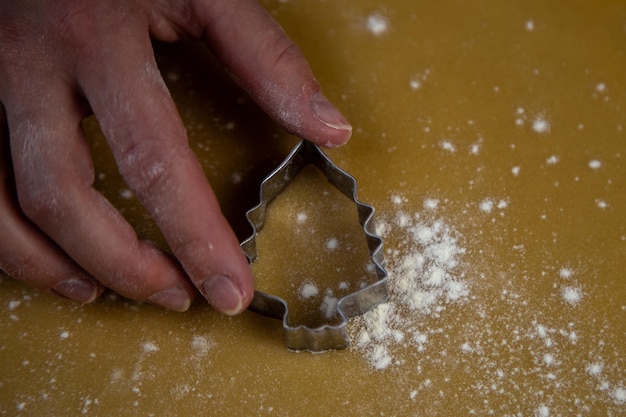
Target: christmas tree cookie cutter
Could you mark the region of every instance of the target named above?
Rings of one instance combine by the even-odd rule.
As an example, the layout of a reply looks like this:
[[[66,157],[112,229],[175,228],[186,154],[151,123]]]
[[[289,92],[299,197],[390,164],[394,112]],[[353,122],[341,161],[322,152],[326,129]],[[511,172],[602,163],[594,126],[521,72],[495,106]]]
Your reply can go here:
[[[333,186],[356,204],[359,221],[364,231],[368,249],[378,280],[374,283],[341,298],[337,304],[337,312],[340,319],[339,324],[325,324],[319,327],[309,327],[305,325],[291,326],[288,319],[289,309],[287,302],[280,297],[262,292],[257,290],[249,307],[250,311],[275,319],[282,320],[285,336],[285,342],[288,349],[296,351],[305,350],[316,352],[329,350],[344,349],[350,345],[350,339],[347,328],[347,319],[363,314],[377,305],[386,301],[388,297],[387,280],[387,273],[384,267],[383,241],[374,231],[374,208],[359,201],[356,196],[357,184],[355,179],[332,162],[317,145],[302,139],[292,150],[283,162],[272,171],[261,183],[259,204],[247,212],[246,216],[253,230],[252,234],[240,244],[251,265],[257,258],[256,235],[264,226],[266,213],[270,204],[289,184],[306,165],[313,165],[319,169]]]

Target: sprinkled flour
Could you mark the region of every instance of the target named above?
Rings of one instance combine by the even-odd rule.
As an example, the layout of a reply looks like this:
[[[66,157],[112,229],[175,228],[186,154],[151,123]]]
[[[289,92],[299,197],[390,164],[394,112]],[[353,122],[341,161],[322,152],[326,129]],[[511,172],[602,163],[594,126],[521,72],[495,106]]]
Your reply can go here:
[[[373,34],[377,36],[384,34],[388,29],[388,23],[387,19],[383,16],[379,14],[375,13],[367,17],[367,27],[369,31]]]
[[[310,282],[306,282],[301,285],[299,292],[301,298],[306,299],[317,296],[319,292],[318,288],[314,283]]]
[[[385,258],[388,274],[389,301],[350,321],[349,327],[353,350],[361,355],[373,370],[390,372],[407,383],[406,394],[411,401],[419,402],[459,394],[447,383],[456,372],[473,372],[478,381],[470,388],[462,388],[461,393],[484,400],[485,410],[468,409],[469,415],[499,415],[490,404],[495,397],[508,398],[517,405],[518,413],[505,415],[564,416],[560,391],[566,392],[573,387],[589,386],[589,392],[577,394],[571,401],[575,410],[588,412],[574,415],[594,415],[605,407],[623,407],[626,403],[626,389],[618,352],[607,351],[604,336],[596,340],[576,321],[593,297],[593,288],[579,279],[589,271],[571,261],[549,266],[532,277],[518,260],[498,272],[489,261],[488,246],[480,246],[478,251],[466,249],[464,235],[443,216],[450,201],[429,196],[417,205],[406,196],[391,195],[392,211],[378,218],[376,230],[386,242]],[[508,196],[487,196],[465,206],[478,214],[473,221],[487,221],[495,213],[516,207]],[[526,292],[522,283],[528,279],[537,279],[538,285],[551,284],[538,292]],[[493,286],[484,285],[487,272],[497,276]],[[510,257],[524,256],[525,247],[512,247],[517,252]],[[416,213],[406,207],[419,207]]]
[[[447,140],[444,140],[440,142],[439,145],[441,148],[442,149],[451,153],[452,153],[456,152],[456,146],[451,142]]]
[[[144,353],[151,353],[159,351],[159,349],[157,345],[153,342],[149,341],[148,342],[144,342],[142,345],[142,349]]]
[[[378,220],[377,231],[384,238],[387,231],[399,227],[406,233],[397,250],[388,251],[386,255],[389,280],[390,301],[379,306],[357,319],[353,337],[357,348],[363,350],[371,365],[377,369],[384,369],[396,362],[391,349],[396,344],[408,344],[420,351],[428,340],[428,336],[418,331],[416,325],[422,314],[438,315],[444,304],[463,300],[469,295],[469,288],[463,276],[457,272],[461,256],[465,253],[465,249],[458,244],[455,231],[442,220],[398,211],[392,219],[383,218]],[[424,202],[425,207],[431,210],[436,207],[431,198]]]
[[[549,133],[551,128],[549,121],[542,116],[543,115],[539,115],[533,120],[532,129],[537,133]]]
[[[338,239],[333,237],[327,240],[326,245],[327,250],[332,251],[336,250],[339,246],[339,242]]]
[[[602,167],[602,162],[598,160],[594,159],[589,161],[588,166],[592,169],[596,170]]]
[[[558,163],[559,161],[559,157],[555,155],[553,155],[548,158],[547,157],[546,163],[549,165],[554,165]]]
[[[573,276],[573,272],[570,268],[564,267],[560,269],[559,274],[561,278],[569,279],[570,278]]]
[[[479,206],[481,211],[485,212],[486,213],[490,213],[492,210],[494,205],[492,200],[488,199],[484,199],[480,204]]]
[[[582,298],[582,294],[580,290],[580,289],[571,286],[567,286],[563,288],[561,293],[564,300],[568,303],[572,305],[575,305],[579,303],[579,302]]]

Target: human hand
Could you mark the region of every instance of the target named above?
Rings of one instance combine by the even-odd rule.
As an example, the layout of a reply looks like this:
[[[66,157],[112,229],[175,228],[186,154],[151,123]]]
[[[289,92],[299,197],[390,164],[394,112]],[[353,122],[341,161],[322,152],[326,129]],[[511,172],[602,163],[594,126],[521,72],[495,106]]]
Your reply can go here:
[[[324,97],[304,57],[278,25],[255,0],[191,0],[169,1],[131,0],[0,0],[0,237],[0,267],[19,281],[82,303],[92,302],[107,287],[130,299],[151,302],[176,311],[186,311],[198,290],[220,312],[233,315],[245,310],[253,295],[253,282],[249,266],[192,151],[188,148],[186,132],[156,65],[150,38],[171,42],[186,38],[202,39],[257,103],[289,132],[325,146],[338,146],[348,141],[352,127]],[[93,189],[94,169],[79,121],[93,113],[97,118],[125,181],[154,218],[177,259],[172,259],[149,243],[138,240],[135,231],[100,193]]]

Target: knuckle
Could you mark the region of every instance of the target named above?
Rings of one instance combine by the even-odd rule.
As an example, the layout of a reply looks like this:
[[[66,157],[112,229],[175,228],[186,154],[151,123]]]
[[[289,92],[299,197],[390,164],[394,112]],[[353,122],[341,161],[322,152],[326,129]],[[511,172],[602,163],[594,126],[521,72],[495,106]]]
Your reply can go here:
[[[134,141],[121,149],[119,156],[116,157],[120,173],[125,179],[136,194],[141,197],[162,189],[167,187],[172,179],[169,175],[173,166],[179,158],[177,156],[178,152],[174,150],[172,146],[163,146],[156,142],[148,140]]]
[[[31,281],[29,282],[32,286],[33,284],[30,272],[37,269],[37,260],[33,252],[17,251],[13,250],[5,251],[0,250],[0,270],[3,270],[6,274],[19,281]]]
[[[279,33],[274,35],[268,42],[268,46],[265,50],[270,51],[270,57],[273,67],[279,67],[283,65],[290,65],[295,62],[299,61],[304,58],[299,48],[288,36],[283,33]]]
[[[87,53],[92,49],[91,40],[94,38],[88,34],[94,33],[99,23],[95,14],[93,6],[86,2],[72,0],[66,2],[65,7],[57,9],[55,19],[55,28],[52,29],[53,37],[61,40],[60,45],[66,45],[65,48],[70,48],[81,53]]]
[[[64,199],[59,187],[53,186],[53,182],[43,180],[40,176],[36,181],[31,181],[27,186],[17,186],[17,194],[19,205],[24,215],[37,224],[43,224],[58,216],[61,211],[61,205]]]
[[[162,0],[156,3],[155,7],[150,8],[148,17],[150,30],[151,34],[156,38],[163,41],[170,42],[176,41],[181,37],[181,33],[192,33],[196,38],[198,33],[197,15],[194,9],[194,1],[180,1],[174,2]]]
[[[170,245],[173,252],[176,256],[179,259],[183,262],[196,259],[200,259],[207,250],[211,250],[212,246],[206,240],[196,236],[179,236],[175,239],[171,239]],[[191,261],[186,263],[191,264]]]

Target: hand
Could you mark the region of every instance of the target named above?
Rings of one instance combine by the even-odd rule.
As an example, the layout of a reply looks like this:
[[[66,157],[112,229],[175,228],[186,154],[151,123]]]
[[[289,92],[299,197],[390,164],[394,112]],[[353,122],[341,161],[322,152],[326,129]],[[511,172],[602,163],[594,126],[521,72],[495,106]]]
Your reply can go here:
[[[243,88],[286,130],[324,146],[338,146],[348,141],[352,127],[324,97],[303,55],[265,10],[254,0],[190,0],[168,1],[142,0],[0,0],[0,251],[0,267],[17,280],[83,303],[91,302],[107,287],[130,299],[151,302],[176,311],[187,311],[197,289],[220,312],[233,315],[245,310],[253,295],[253,282],[249,266],[192,151],[188,148],[185,130],[156,65],[150,38],[171,42],[184,38],[203,39]],[[176,261],[146,242],[139,241],[133,229],[102,195],[93,189],[94,169],[79,121],[92,113],[96,116],[126,183],[154,217],[174,253]]]

